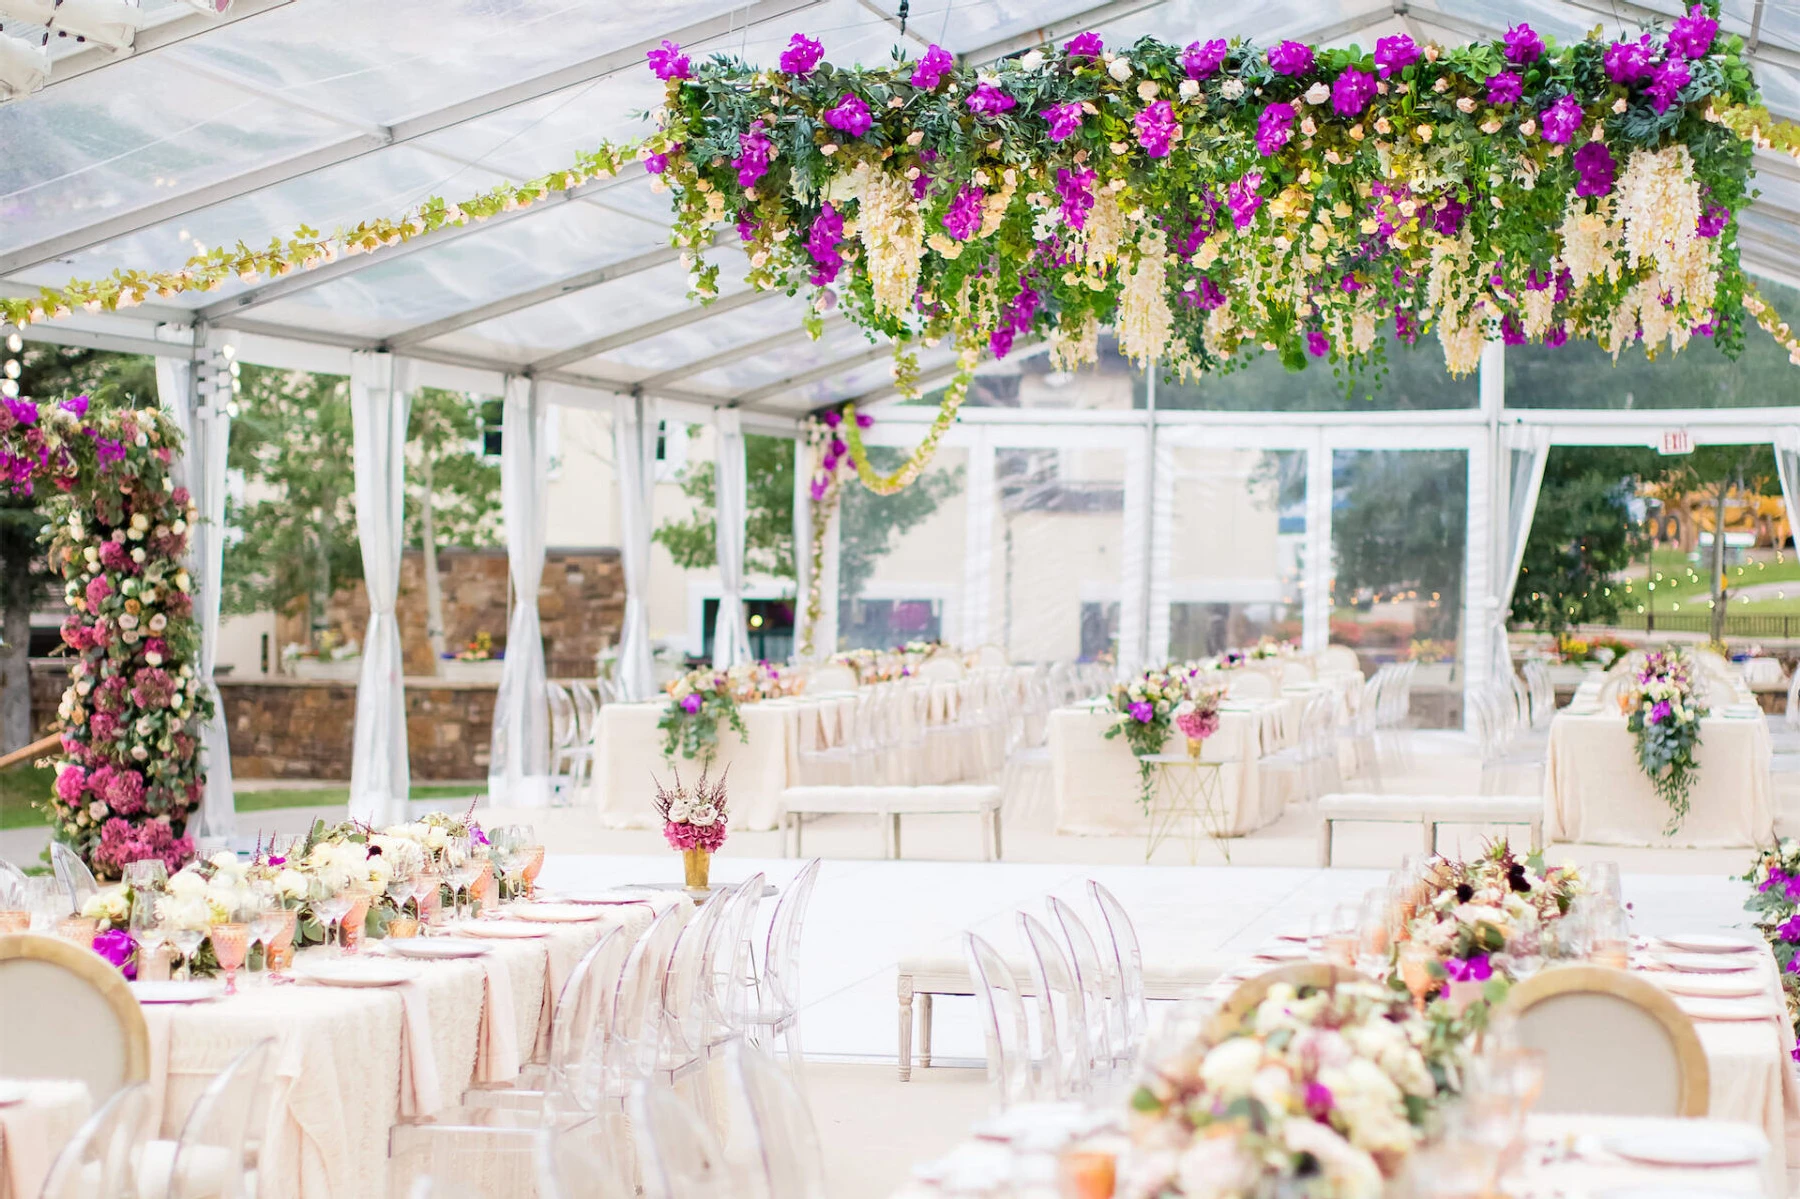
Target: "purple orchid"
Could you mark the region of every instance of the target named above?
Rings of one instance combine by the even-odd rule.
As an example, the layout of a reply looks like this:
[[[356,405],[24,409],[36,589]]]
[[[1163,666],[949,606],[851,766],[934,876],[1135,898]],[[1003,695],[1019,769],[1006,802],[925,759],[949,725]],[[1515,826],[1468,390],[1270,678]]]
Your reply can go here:
[[[1625,85],[1645,77],[1650,73],[1653,50],[1647,34],[1639,40],[1618,42],[1609,46],[1603,56],[1603,66],[1610,80],[1616,84]]]
[[[1272,156],[1291,141],[1293,125],[1296,115],[1293,105],[1277,101],[1266,106],[1259,118],[1256,139],[1257,150],[1264,157]]]
[[[1349,117],[1360,116],[1376,93],[1376,82],[1373,75],[1350,66],[1342,72],[1334,83],[1332,91],[1332,110],[1339,115]]]
[[[736,169],[739,185],[747,189],[752,187],[765,175],[774,156],[774,145],[764,132],[762,121],[752,122],[749,130],[740,135],[740,152],[738,157],[732,160],[732,166]]]
[[[1449,958],[1444,963],[1446,972],[1452,981],[1465,982],[1470,981],[1483,982],[1489,980],[1493,973],[1488,954],[1481,953],[1472,955],[1466,959]]]
[[[1572,95],[1565,94],[1540,114],[1540,130],[1544,140],[1556,143],[1568,143],[1583,124],[1584,114],[1581,106]]]
[[[1662,115],[1678,98],[1678,93],[1691,81],[1691,72],[1686,62],[1678,58],[1669,58],[1656,68],[1651,83],[1645,90],[1656,112]]]
[[[823,113],[822,120],[827,126],[846,133],[853,138],[859,138],[872,127],[871,113],[866,103],[853,93],[845,92],[837,104]]]
[[[1214,74],[1224,62],[1229,52],[1229,43],[1224,39],[1213,39],[1203,43],[1196,40],[1183,50],[1179,60],[1184,71],[1191,80],[1202,81]]]
[[[1485,82],[1487,102],[1492,105],[1508,105],[1517,103],[1522,96],[1522,79],[1516,72],[1503,71],[1487,78]]]
[[[1544,52],[1545,46],[1542,40],[1528,24],[1522,24],[1509,28],[1503,37],[1505,58],[1518,65],[1528,65],[1536,61]]]
[[[991,82],[982,81],[967,100],[966,105],[971,112],[985,116],[996,116],[1011,109],[1016,106],[1016,100]]]
[[[1307,353],[1314,357],[1322,358],[1328,355],[1331,349],[1331,343],[1329,338],[1323,331],[1313,330],[1306,333],[1305,344]]]
[[[962,188],[953,199],[942,221],[942,225],[952,238],[958,241],[967,241],[978,233],[982,224],[985,193],[978,187],[971,185]]]
[[[1151,158],[1167,157],[1179,127],[1173,115],[1172,105],[1167,101],[1155,101],[1134,117],[1137,140]]]
[[[1257,191],[1263,181],[1262,172],[1251,172],[1227,186],[1226,204],[1232,215],[1234,227],[1241,230],[1249,226],[1263,203],[1263,199]]]
[[[1607,195],[1613,190],[1616,173],[1616,163],[1606,144],[1591,140],[1578,149],[1573,156],[1573,164],[1579,175],[1575,195],[1582,197]]]
[[[1702,5],[1696,3],[1688,10],[1688,14],[1675,22],[1667,39],[1668,52],[1672,55],[1690,59],[1701,58],[1710,52],[1719,27],[1718,22],[1709,16]]]
[[[1064,48],[1067,55],[1071,57],[1088,57],[1097,58],[1101,56],[1104,50],[1104,40],[1096,33],[1088,31],[1078,34],[1066,43]]]
[[[1378,75],[1384,79],[1419,60],[1421,52],[1411,37],[1404,34],[1377,39],[1374,57]]]
[[[954,55],[933,43],[918,63],[909,81],[913,87],[928,90],[935,89],[940,83],[944,75],[955,66]]]
[[[1138,701],[1131,704],[1128,709],[1129,716],[1137,722],[1147,724],[1153,720],[1155,713],[1154,705],[1147,701]]]
[[[802,77],[809,75],[816,69],[823,56],[823,44],[797,32],[792,35],[789,46],[781,53],[778,64],[781,71],[787,74]]]
[[[1293,40],[1284,40],[1265,54],[1269,67],[1278,74],[1289,76],[1301,75],[1311,70],[1314,64],[1314,52],[1311,47]]]
[[[659,47],[649,51],[646,56],[651,69],[658,79],[664,81],[687,79],[691,77],[691,63],[689,58],[681,52],[680,45],[665,39]]]
[[[1040,114],[1049,125],[1048,138],[1054,143],[1060,143],[1078,131],[1082,125],[1083,111],[1080,103],[1072,102],[1065,104],[1047,106]]]
[[[680,701],[680,706],[683,711],[690,715],[698,714],[703,705],[703,699],[697,694],[691,693]]]

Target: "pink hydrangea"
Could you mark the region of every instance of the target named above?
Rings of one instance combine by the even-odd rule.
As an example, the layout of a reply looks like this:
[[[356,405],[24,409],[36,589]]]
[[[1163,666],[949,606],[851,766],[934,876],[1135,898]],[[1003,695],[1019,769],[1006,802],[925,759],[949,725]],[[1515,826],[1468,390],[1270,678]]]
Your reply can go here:
[[[140,709],[159,710],[168,707],[176,691],[175,679],[167,671],[157,667],[147,667],[136,672],[131,695],[133,701]]]
[[[95,791],[105,800],[115,813],[125,816],[136,815],[144,810],[145,784],[144,776],[135,770],[120,768],[113,776],[103,794],[96,785]]]
[[[87,583],[84,595],[89,611],[94,612],[98,610],[107,598],[113,594],[110,582],[103,576],[96,576]]]
[[[59,772],[55,781],[55,791],[59,799],[69,806],[73,807],[79,804],[87,786],[87,774],[80,766],[68,766]]]
[[[130,554],[123,543],[109,540],[101,543],[98,554],[101,565],[110,570],[130,572],[135,567]]]
[[[114,714],[106,712],[95,712],[89,716],[89,732],[92,739],[97,742],[111,741],[119,731],[119,721]]]

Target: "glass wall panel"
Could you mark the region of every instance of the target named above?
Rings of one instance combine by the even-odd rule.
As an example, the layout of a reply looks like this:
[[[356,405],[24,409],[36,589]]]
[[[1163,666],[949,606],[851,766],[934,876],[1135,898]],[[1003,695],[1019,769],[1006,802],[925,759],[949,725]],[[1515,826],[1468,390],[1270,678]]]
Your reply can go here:
[[[1170,574],[1169,658],[1174,661],[1190,660],[1257,643],[1263,636],[1296,640],[1300,637],[1303,552],[1306,530],[1306,451],[1295,450],[1220,449],[1177,445],[1173,450]]]
[[[1558,349],[1537,345],[1511,346],[1506,349],[1506,406],[1512,408],[1599,409],[1639,409],[1772,406],[1800,404],[1800,378],[1775,340],[1747,318],[1742,354],[1733,362],[1708,338],[1694,337],[1680,353],[1669,354],[1666,345],[1655,361],[1648,360],[1640,347],[1626,347],[1616,359],[1591,343],[1574,339]],[[1788,320],[1800,311],[1800,292],[1766,280],[1758,280],[1759,291]]]
[[[1333,453],[1332,545],[1333,557],[1331,642],[1357,647],[1366,664],[1405,658],[1413,640],[1445,642],[1451,658],[1459,641],[1466,541],[1467,455],[1463,450],[1338,450]]]
[[[1469,409],[1479,406],[1479,391],[1476,373],[1455,379],[1445,370],[1442,349],[1435,337],[1426,336],[1411,348],[1389,335],[1380,341],[1384,361],[1361,367],[1353,378],[1323,361],[1309,359],[1306,370],[1288,372],[1274,353],[1264,353],[1234,371],[1182,383],[1158,378],[1156,402],[1158,410],[1294,411],[1417,410]]]
[[[940,448],[931,467],[913,485],[892,496],[878,496],[853,481],[845,484],[841,502],[838,648],[891,648],[910,640],[956,640],[960,629],[967,517],[965,503],[967,450]],[[876,469],[885,473],[898,468],[907,451],[889,447],[870,447],[869,458]]]
[[[1050,411],[1126,411],[1145,406],[1144,375],[1118,353],[1116,340],[1107,334],[1099,339],[1096,362],[1072,372],[1055,371],[1046,353],[1015,354],[988,367],[973,381],[965,406]],[[925,400],[934,408],[939,399],[934,395]]]
[[[1116,652],[1123,563],[1123,518],[1126,453],[1118,448],[1002,448],[995,449],[990,631],[1014,662],[1089,660]]]

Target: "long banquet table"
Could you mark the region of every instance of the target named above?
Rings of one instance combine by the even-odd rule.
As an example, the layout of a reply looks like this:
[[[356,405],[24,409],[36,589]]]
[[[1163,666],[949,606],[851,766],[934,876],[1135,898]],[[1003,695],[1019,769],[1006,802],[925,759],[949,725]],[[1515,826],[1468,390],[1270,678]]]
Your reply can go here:
[[[1771,741],[1766,720],[1747,693],[1726,692],[1731,699],[1703,718],[1689,812],[1673,836],[1662,834],[1671,814],[1638,765],[1634,742],[1622,714],[1599,701],[1599,679],[1586,681],[1571,704],[1556,715],[1551,724],[1544,781],[1547,839],[1592,844],[1719,848],[1768,844],[1773,838],[1773,805],[1770,773]]]

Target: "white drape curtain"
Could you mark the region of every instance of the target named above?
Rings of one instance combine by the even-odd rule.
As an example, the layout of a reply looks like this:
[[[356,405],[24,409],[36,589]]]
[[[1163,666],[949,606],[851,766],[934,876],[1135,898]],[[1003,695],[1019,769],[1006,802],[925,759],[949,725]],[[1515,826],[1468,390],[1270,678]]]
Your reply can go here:
[[[1330,645],[1332,605],[1331,581],[1333,576],[1333,499],[1334,452],[1322,436],[1315,436],[1306,450],[1306,515],[1302,593],[1302,639],[1304,649],[1312,653],[1321,652]]]
[[[948,627],[959,631],[951,634],[964,648],[972,650],[996,639],[993,615],[995,529],[999,511],[995,471],[995,446],[988,428],[971,429],[967,453],[966,485],[964,491],[965,513],[965,549],[958,621]],[[853,480],[845,486],[861,486]]]
[[[509,623],[492,729],[488,787],[491,803],[515,807],[547,807],[551,801],[550,730],[546,694],[546,671],[537,601],[545,563],[546,495],[548,469],[547,408],[541,385],[522,377],[507,378],[503,406],[501,469],[502,507],[514,604]]]
[[[646,397],[620,396],[615,399],[613,428],[615,469],[620,495],[620,550],[626,589],[626,598],[618,664],[618,682],[622,698],[629,701],[649,700],[656,693],[647,610],[647,599],[657,425],[655,401]]]
[[[795,484],[793,506],[793,557],[795,577],[794,626],[794,654],[798,659],[807,634],[807,605],[812,576],[812,534],[811,461],[808,439],[804,435],[794,438]],[[822,656],[816,644],[814,657]]]
[[[200,734],[207,780],[197,824],[188,831],[209,838],[227,838],[236,834],[233,779],[225,710],[214,679],[220,617],[226,469],[231,417],[227,406],[232,398],[230,359],[215,349],[199,362],[168,358],[156,359],[156,375],[160,399],[184,434],[184,452],[173,464],[173,482],[188,489],[200,518],[189,532],[189,571],[194,585],[195,611],[200,631],[199,675],[215,712]]]
[[[1795,506],[1800,499],[1800,427],[1788,427],[1777,428],[1774,441],[1774,451],[1782,493],[1791,528],[1800,533],[1800,506]]]
[[[1497,542],[1497,567],[1493,580],[1495,602],[1491,608],[1490,638],[1498,677],[1505,677],[1512,669],[1505,629],[1532,525],[1550,445],[1549,430],[1534,426],[1514,426],[1502,430],[1500,466],[1501,509],[1492,525]]]
[[[715,547],[721,583],[721,594],[714,629],[713,667],[722,670],[752,660],[743,602],[747,509],[747,480],[746,447],[740,413],[732,409],[721,409],[715,416]]]
[[[404,504],[404,457],[411,391],[412,364],[385,353],[352,353],[351,394],[354,444],[355,504],[370,617],[364,643],[356,706],[349,816],[378,827],[404,820],[410,786],[402,651],[396,609],[402,548]]]

